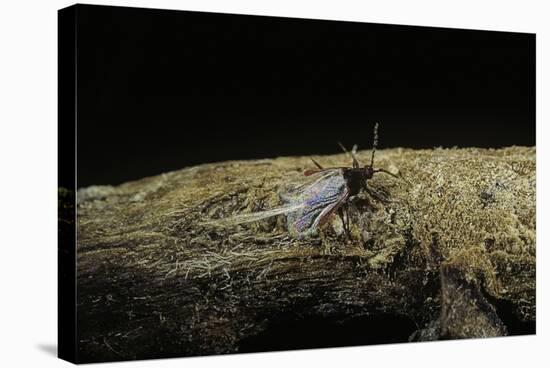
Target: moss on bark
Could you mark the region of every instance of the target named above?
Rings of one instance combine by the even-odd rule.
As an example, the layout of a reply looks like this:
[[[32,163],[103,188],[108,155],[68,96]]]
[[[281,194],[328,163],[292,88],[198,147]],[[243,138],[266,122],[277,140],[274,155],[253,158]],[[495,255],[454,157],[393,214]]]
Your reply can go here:
[[[512,147],[500,149],[437,149],[429,150],[391,149],[378,151],[375,165],[402,176],[408,182],[381,174],[369,181],[369,185],[390,199],[390,203],[377,203],[362,193],[351,201],[351,240],[345,238],[338,215],[324,228],[321,236],[297,240],[288,235],[283,216],[227,228],[205,225],[206,220],[268,209],[280,205],[279,195],[289,184],[301,180],[303,170],[313,167],[308,157],[284,157],[264,160],[223,162],[192,167],[120,185],[88,187],[78,191],[77,225],[78,309],[79,361],[93,361],[195,355],[238,352],[245,340],[263,333],[280,316],[310,316],[343,320],[364,316],[388,315],[405,316],[419,327],[412,340],[493,336],[515,333],[512,324],[535,324],[535,147]],[[344,154],[315,158],[324,166],[349,166],[349,159]],[[357,152],[360,162],[370,161],[370,151]]]

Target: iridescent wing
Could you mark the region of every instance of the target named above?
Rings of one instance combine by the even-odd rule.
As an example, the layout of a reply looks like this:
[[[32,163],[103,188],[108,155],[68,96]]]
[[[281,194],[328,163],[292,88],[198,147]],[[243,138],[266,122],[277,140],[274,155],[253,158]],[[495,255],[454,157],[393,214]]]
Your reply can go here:
[[[296,210],[286,213],[288,228],[289,232],[296,237],[302,237],[310,235],[316,232],[319,226],[323,225],[330,217],[349,197],[349,190],[340,168],[322,170],[311,175],[319,176],[313,182],[307,185],[298,187],[288,193],[281,195],[281,199],[284,201],[286,206],[297,206]]]
[[[299,203],[290,204],[268,210],[238,215],[226,218],[217,219],[209,221],[204,222],[203,224],[208,225],[220,226],[225,227],[233,226],[246,223],[254,222],[269,218],[275,216],[289,213],[295,211],[299,210],[304,205]]]
[[[295,237],[301,238],[315,233],[318,227],[324,224],[330,217],[349,197],[349,191],[340,167],[332,169],[327,169],[308,174],[310,180],[305,184],[300,185],[280,195],[283,205],[269,210],[239,215],[205,222],[206,225],[224,226],[224,227],[253,222],[279,215],[286,215],[289,233]]]

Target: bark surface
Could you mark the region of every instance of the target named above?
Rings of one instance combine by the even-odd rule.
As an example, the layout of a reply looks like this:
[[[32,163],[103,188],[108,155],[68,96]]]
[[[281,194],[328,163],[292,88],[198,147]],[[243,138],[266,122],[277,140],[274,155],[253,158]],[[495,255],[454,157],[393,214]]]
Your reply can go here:
[[[234,161],[197,166],[115,186],[93,186],[77,191],[78,357],[81,362],[229,353],[266,348],[255,344],[274,330],[280,321],[300,327],[301,321],[318,321],[316,335],[331,334],[322,321],[333,321],[331,326],[356,321],[388,321],[388,327],[365,331],[371,340],[341,340],[342,344],[354,343],[500,336],[519,333],[534,333],[535,311],[535,147],[512,147],[501,149],[439,149],[427,150],[393,149],[377,151],[375,166],[389,170],[407,180],[403,180],[379,173],[367,184],[390,201],[381,203],[361,193],[350,201],[351,239],[347,239],[336,214],[319,235],[299,240],[288,235],[284,214],[258,222],[223,228],[205,221],[279,207],[279,195],[291,185],[303,181],[303,171],[314,167],[308,157],[288,157],[251,161]],[[340,345],[336,343],[295,341],[292,329],[280,330],[273,348]],[[325,167],[351,165],[350,159],[343,154],[314,158]],[[397,322],[415,326],[404,336],[381,336]],[[370,162],[370,151],[357,152],[360,163]]]

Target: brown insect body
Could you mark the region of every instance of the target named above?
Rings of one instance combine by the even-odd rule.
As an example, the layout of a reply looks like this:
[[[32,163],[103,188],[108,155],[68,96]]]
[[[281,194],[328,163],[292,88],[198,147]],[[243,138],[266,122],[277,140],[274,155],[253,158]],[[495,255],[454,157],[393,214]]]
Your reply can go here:
[[[349,189],[349,195],[350,197],[358,194],[361,189],[365,189],[367,186],[367,180],[373,177],[374,170],[369,166],[362,168],[347,168],[343,169],[343,176],[346,182]]]
[[[350,198],[358,194],[363,190],[377,201],[386,202],[386,199],[367,185],[367,181],[373,177],[376,172],[383,172],[397,178],[397,176],[385,169],[373,169],[375,152],[378,142],[378,123],[376,123],[374,130],[374,141],[370,165],[366,165],[361,167],[355,155],[356,146],[352,149],[351,154],[353,160],[352,167],[338,167],[324,168],[312,158],[312,162],[317,166],[318,170],[306,170],[303,175],[308,176],[319,174],[332,175],[339,175],[342,179],[343,186],[336,188],[325,189],[320,196],[321,200],[312,197],[313,205],[307,206],[315,209],[318,202],[322,202],[323,197],[328,198],[335,198],[330,200],[331,204],[326,206],[327,210],[321,212],[316,221],[313,222],[313,227],[317,227],[326,223],[331,215],[335,212],[338,212],[347,236],[350,237],[349,222],[349,215],[347,212],[347,204]],[[294,216],[292,215],[288,216],[293,224],[297,220],[299,225],[304,217],[301,212]],[[344,146],[340,144],[344,152],[348,153]],[[336,196],[333,195],[334,191],[338,193]],[[303,234],[308,233],[302,230]],[[288,228],[292,228],[291,223]],[[307,201],[308,205],[311,202]]]
[[[320,227],[327,223],[336,211],[341,218],[346,236],[350,238],[349,219],[347,208],[350,198],[358,194],[363,190],[372,198],[382,202],[386,202],[385,198],[367,185],[367,181],[371,179],[376,172],[383,172],[395,177],[397,176],[383,169],[374,169],[374,156],[378,139],[377,131],[378,125],[376,123],[374,131],[374,141],[370,165],[361,167],[355,155],[356,147],[351,151],[352,167],[336,167],[324,168],[312,158],[312,162],[316,165],[317,169],[311,169],[304,172],[304,176],[312,176],[312,182],[297,187],[279,195],[284,206],[254,213],[240,215],[215,221],[219,224],[234,225],[257,221],[277,215],[286,215],[289,233],[294,237],[301,238],[315,234]],[[342,149],[347,153],[346,149],[341,145]]]

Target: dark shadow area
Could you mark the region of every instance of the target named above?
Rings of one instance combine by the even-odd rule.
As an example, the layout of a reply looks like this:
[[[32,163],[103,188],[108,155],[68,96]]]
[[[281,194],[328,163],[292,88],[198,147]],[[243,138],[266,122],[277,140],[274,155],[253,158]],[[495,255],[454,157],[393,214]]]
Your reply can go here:
[[[399,147],[419,148],[446,147],[500,147],[514,145],[535,146],[535,36],[531,34],[467,30],[193,12],[78,5],[77,145],[78,187],[96,184],[115,184],[207,162],[300,155],[316,155],[340,153],[337,141],[370,149],[374,122],[380,122],[380,148]]]
[[[342,321],[334,318],[324,318],[311,316],[298,319],[292,315],[285,315],[270,323],[269,327],[263,332],[256,336],[243,339],[239,347],[239,352],[253,352],[338,347],[407,342],[409,337],[417,328],[413,321],[403,316],[388,314],[379,314],[377,315],[353,318]]]
[[[526,322],[519,319],[515,312],[515,307],[511,302],[504,300],[499,300],[494,302],[494,304],[497,310],[497,314],[502,321],[506,326],[508,331],[508,335],[512,336],[525,335],[536,334],[536,321],[530,321]]]
[[[55,344],[40,344],[36,346],[36,347],[43,352],[54,357],[57,357],[58,352],[57,345]]]

